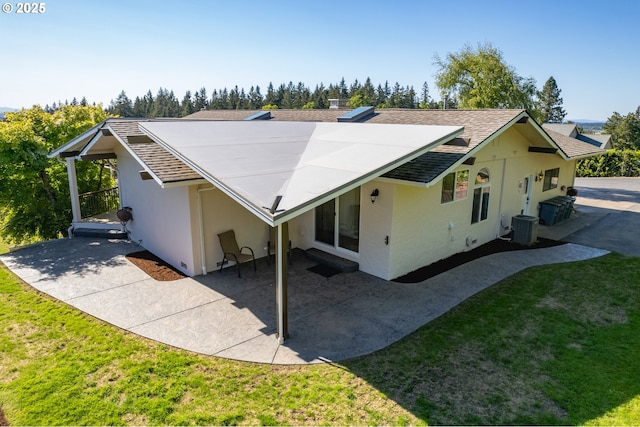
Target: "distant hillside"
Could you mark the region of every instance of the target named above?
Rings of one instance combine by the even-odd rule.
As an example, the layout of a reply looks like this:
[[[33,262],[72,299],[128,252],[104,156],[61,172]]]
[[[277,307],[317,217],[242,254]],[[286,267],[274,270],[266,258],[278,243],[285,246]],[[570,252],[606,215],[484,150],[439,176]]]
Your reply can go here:
[[[8,107],[0,107],[0,121],[6,120],[5,119],[5,113],[7,112],[11,112],[18,111],[17,109]]]
[[[575,121],[575,124],[579,126],[583,129],[584,133],[601,133],[603,129],[605,122],[587,121],[581,122],[583,121]]]

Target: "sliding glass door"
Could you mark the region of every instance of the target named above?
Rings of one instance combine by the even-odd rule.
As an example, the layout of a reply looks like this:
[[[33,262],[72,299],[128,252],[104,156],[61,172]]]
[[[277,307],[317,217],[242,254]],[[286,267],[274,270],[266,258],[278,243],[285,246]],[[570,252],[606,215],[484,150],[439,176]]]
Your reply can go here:
[[[320,242],[328,244],[333,246],[335,243],[335,199],[327,202],[320,206],[316,207],[315,212],[315,239]]]
[[[346,193],[335,199],[329,201],[315,209],[315,237],[316,241],[355,252],[359,252],[359,231],[360,209],[360,188],[356,188]]]

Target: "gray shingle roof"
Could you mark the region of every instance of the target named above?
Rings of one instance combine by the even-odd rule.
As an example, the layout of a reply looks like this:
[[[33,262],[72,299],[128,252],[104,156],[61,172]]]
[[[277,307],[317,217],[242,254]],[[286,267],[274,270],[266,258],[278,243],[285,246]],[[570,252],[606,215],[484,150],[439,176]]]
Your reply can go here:
[[[451,166],[461,159],[465,155],[458,153],[448,153],[431,151],[383,175],[383,177],[388,178],[421,183],[426,183],[430,182],[436,178]]]
[[[465,130],[461,137],[470,140],[468,147],[457,147],[453,151],[449,145],[440,147],[441,151],[465,152],[469,151],[498,131],[525,110],[502,109],[484,110],[435,110],[391,109],[383,109],[378,111],[376,115],[367,121],[367,123],[384,123],[391,124],[395,123],[425,125],[464,126]]]
[[[127,145],[153,174],[155,174],[162,183],[173,183],[183,181],[202,179],[200,175],[192,169],[155,142],[142,142],[130,143],[128,136],[141,136],[146,135],[139,129],[138,120],[124,120],[112,119],[107,121],[106,125]]]
[[[545,123],[542,125],[545,130],[550,130],[565,136],[574,137],[577,135],[577,128],[575,124],[567,123]]]
[[[293,121],[298,122],[302,121],[319,122],[337,122],[337,118],[350,110],[336,109],[310,109],[304,110],[300,109],[296,110],[292,109],[275,109],[270,111],[271,115],[271,120],[276,121]],[[203,110],[187,116],[186,119],[226,120],[242,120],[262,110]]]
[[[520,115],[525,110],[410,110],[395,109],[391,110],[381,110],[380,114],[369,120],[370,123],[404,123],[420,125],[450,125],[457,123],[465,128],[462,138],[468,140],[468,145],[457,145],[447,144],[437,147],[430,152],[384,175],[384,177],[420,183],[429,183],[443,173],[481,143],[499,131],[510,122]]]
[[[546,129],[547,134],[551,137],[565,154],[570,158],[581,158],[604,153],[604,150],[598,146],[593,145],[565,135],[558,133],[549,129]]]

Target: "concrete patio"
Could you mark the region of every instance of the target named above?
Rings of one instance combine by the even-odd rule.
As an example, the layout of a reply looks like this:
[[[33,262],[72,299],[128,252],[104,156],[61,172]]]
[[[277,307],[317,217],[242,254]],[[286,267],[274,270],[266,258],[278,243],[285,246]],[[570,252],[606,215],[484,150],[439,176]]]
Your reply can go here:
[[[605,255],[609,250],[636,251],[633,247],[594,247],[573,243],[550,248],[498,253],[473,261],[417,284],[404,284],[385,281],[361,272],[339,274],[327,278],[306,270],[314,264],[297,253],[289,272],[289,339],[280,346],[275,337],[276,315],[273,267],[260,259],[257,273],[246,267],[240,279],[234,269],[168,282],[155,281],[126,259],[125,254],[140,250],[133,242],[79,237],[46,242],[0,256],[0,260],[18,276],[35,288],[102,320],[142,336],[194,352],[246,361],[277,364],[303,364],[342,360],[367,354],[386,347],[446,312],[470,296],[515,273],[530,266],[582,260]],[[540,227],[540,236],[573,241],[585,238],[580,233],[596,237],[591,229],[608,220],[623,225],[619,229],[605,224],[607,233],[629,234],[626,227],[638,227],[640,199],[634,189],[625,193],[624,207],[606,202],[607,191],[594,191],[571,219],[552,227]],[[590,199],[598,201],[603,206],[589,206]]]

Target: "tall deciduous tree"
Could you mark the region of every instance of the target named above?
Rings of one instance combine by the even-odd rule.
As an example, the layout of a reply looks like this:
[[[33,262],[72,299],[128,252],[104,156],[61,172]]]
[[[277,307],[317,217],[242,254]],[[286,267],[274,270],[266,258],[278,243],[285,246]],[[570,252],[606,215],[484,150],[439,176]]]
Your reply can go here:
[[[53,148],[61,145],[108,117],[102,107],[63,105],[57,110],[50,114],[37,105],[31,109],[7,114],[6,121],[0,123],[0,206],[0,234],[4,240],[19,243],[35,239],[43,239],[55,238],[66,231],[71,221],[71,209],[66,168],[65,164],[47,157],[48,152]],[[101,182],[107,184],[101,177],[101,166],[90,162],[77,162],[77,179],[80,192],[94,191]]]
[[[501,52],[491,44],[478,44],[478,48],[474,49],[468,45],[458,52],[450,53],[443,59],[436,55],[434,63],[439,69],[436,75],[436,85],[441,91],[454,95],[458,100],[458,108],[469,109],[492,108],[523,108],[532,112],[534,108],[534,100],[536,93],[535,81],[531,78],[524,78],[517,74],[514,68],[506,63]]]
[[[612,143],[614,148],[622,150],[627,149],[636,150],[640,150],[640,107],[638,107],[635,112],[632,112],[624,116],[616,112],[609,118],[603,127],[604,132],[612,135]]]
[[[545,83],[541,91],[538,92],[538,100],[536,103],[536,107],[541,123],[561,123],[564,119],[566,115],[566,111],[562,108],[563,100],[560,96],[561,91],[557,86],[556,81],[552,75]]]

